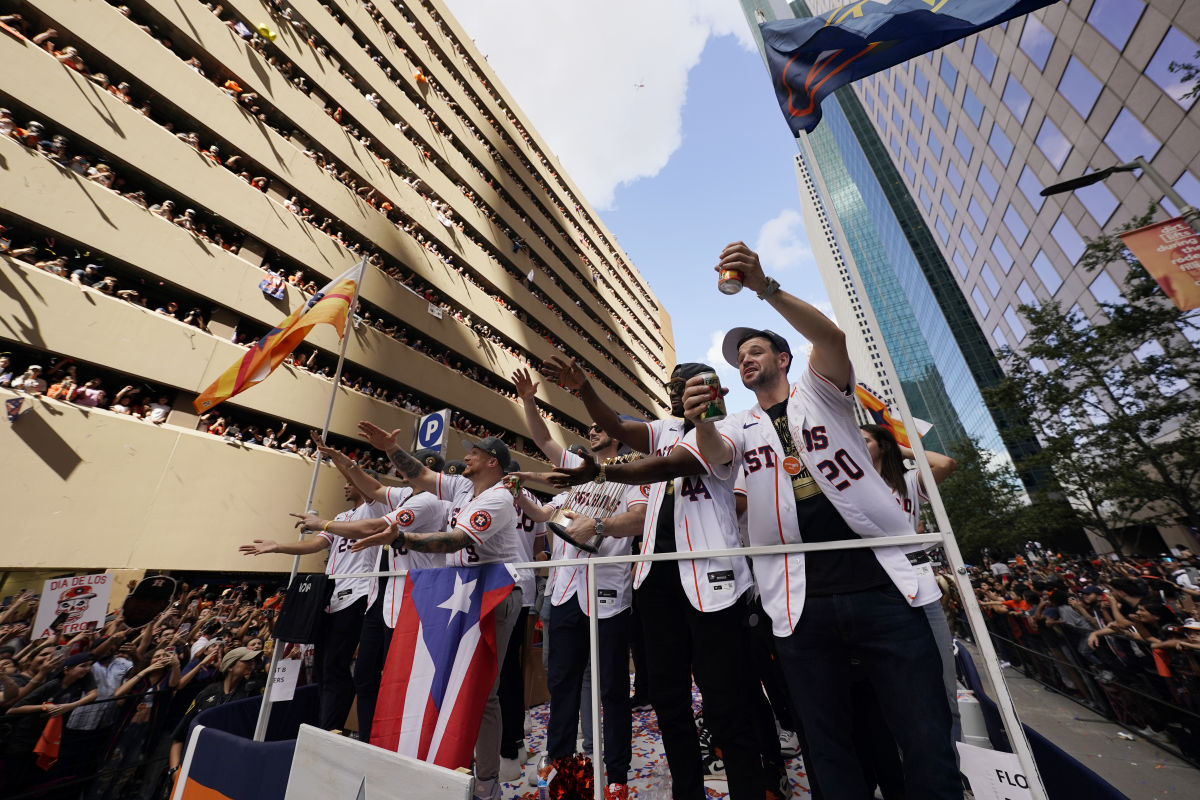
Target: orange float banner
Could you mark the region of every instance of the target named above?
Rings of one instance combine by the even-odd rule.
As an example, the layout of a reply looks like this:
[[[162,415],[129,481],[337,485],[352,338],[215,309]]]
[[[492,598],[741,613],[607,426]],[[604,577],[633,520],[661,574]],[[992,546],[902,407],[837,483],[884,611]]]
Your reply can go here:
[[[1176,218],[1140,228],[1120,235],[1126,247],[1131,251],[1160,286],[1171,301],[1182,311],[1200,308],[1200,235],[1182,218]]]

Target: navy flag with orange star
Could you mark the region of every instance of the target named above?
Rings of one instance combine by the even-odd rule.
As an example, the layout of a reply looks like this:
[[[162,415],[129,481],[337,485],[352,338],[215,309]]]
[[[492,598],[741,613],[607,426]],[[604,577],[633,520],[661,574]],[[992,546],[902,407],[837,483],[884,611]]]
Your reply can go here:
[[[824,97],[843,85],[1053,3],[1057,0],[861,0],[819,16],[760,24],[770,74],[781,107],[794,134],[813,131],[821,119],[820,103]]]

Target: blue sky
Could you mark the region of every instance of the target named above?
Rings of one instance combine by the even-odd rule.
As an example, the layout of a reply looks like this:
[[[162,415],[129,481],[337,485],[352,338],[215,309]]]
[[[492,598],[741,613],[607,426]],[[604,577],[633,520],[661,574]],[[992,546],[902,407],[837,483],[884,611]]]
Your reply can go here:
[[[797,147],[784,121],[739,5],[731,0],[610,0],[602,5],[565,1],[551,6],[539,0],[447,0],[451,11],[471,36],[523,112],[644,275],[671,317],[679,360],[713,363],[730,391],[730,410],[750,407],[753,397],[719,358],[719,338],[731,327],[746,325],[772,327],[787,335],[783,319],[748,291],[731,298],[719,294],[713,268],[724,245],[740,239],[761,252],[766,270],[787,289],[828,312],[828,300],[805,240],[793,163]],[[805,351],[797,333],[788,337],[799,354]]]

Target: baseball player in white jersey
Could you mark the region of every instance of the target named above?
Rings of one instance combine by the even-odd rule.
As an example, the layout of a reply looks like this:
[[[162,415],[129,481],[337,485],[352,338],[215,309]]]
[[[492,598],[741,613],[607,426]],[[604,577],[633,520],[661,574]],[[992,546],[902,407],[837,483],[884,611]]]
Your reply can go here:
[[[738,547],[737,522],[732,491],[734,476],[692,475],[649,484],[642,553],[695,552],[695,558],[679,560],[675,566],[639,562],[634,575],[634,603],[643,629],[649,678],[649,699],[656,713],[677,799],[704,797],[702,752],[692,712],[691,684],[693,677],[703,696],[705,722],[721,752],[732,798],[761,798],[769,790],[781,792],[785,776],[764,774],[762,742],[757,742],[748,709],[756,706],[757,687],[749,659],[749,634],[745,624],[747,592],[753,584],[745,557],[705,558],[704,551]],[[621,418],[600,399],[577,364],[553,360],[542,367],[545,374],[567,388],[578,390],[593,419],[604,432],[643,453],[665,455],[681,443],[690,423],[681,418],[683,382],[712,368],[700,363],[677,364],[667,385],[674,416],[649,422]],[[570,528],[578,540],[597,532],[586,519]],[[778,761],[778,743],[766,756]],[[603,529],[602,535],[622,535]]]
[[[325,572],[335,579],[330,599],[318,635],[315,654],[314,671],[320,687],[319,724],[326,729],[343,728],[356,692],[350,666],[361,637],[365,613],[378,597],[378,581],[373,578],[339,578],[335,576],[376,571],[381,551],[378,546],[355,552],[351,551],[352,540],[316,525],[317,537],[293,544],[279,544],[270,540],[254,540],[253,544],[240,546],[240,551],[249,555],[268,553],[307,554],[329,549]],[[331,522],[352,523],[381,515],[389,509],[380,502],[366,500],[354,484],[349,481],[344,486],[346,500],[355,504],[352,509],[338,514]]]
[[[717,425],[701,422],[696,429],[695,452],[679,447],[665,459],[648,459],[608,471],[610,479],[634,483],[697,471],[723,478],[740,465],[746,473],[750,542],[755,545],[829,541],[906,534],[912,531],[882,478],[876,472],[853,417],[853,375],[842,331],[815,308],[781,289],[777,281],[765,277],[756,254],[739,241],[724,248],[717,270],[740,270],[744,286],[758,293],[813,345],[809,361],[793,385],[786,380],[792,352],[785,339],[768,330],[736,329],[727,334],[722,351],[759,402],[752,410],[731,415]],[[867,794],[848,719],[850,659],[858,659],[873,685],[903,754],[907,795],[925,798],[962,798],[950,736],[950,714],[943,699],[937,648],[923,613],[916,607],[923,603],[916,574],[900,548],[880,547],[870,554],[858,549],[754,558],[754,570],[764,605],[773,622],[777,649],[812,752],[811,772],[825,797],[859,797]],[[693,379],[683,395],[685,409],[694,410],[710,402],[712,389]]]

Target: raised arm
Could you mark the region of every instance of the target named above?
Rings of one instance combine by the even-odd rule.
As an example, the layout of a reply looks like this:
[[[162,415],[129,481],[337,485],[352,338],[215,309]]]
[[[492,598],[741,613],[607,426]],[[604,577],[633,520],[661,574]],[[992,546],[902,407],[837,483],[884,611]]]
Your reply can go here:
[[[830,319],[812,305],[779,288],[777,282],[766,278],[757,254],[741,241],[729,244],[722,252],[716,271],[734,269],[742,271],[744,287],[760,294],[766,293],[766,301],[798,332],[813,345],[809,361],[814,370],[840,388],[846,388],[850,378],[851,370],[844,332]]]
[[[932,472],[935,484],[940,485],[957,467],[956,461],[949,456],[929,450],[924,450]],[[908,459],[915,459],[915,454],[912,449],[906,446],[900,446],[901,457]],[[921,488],[925,489],[923,476],[921,476]]]
[[[436,494],[438,474],[428,468],[398,445],[399,429],[388,432],[365,420],[358,423],[359,434],[372,446],[385,452],[401,476],[405,478],[414,489],[421,489]]]
[[[254,539],[253,543],[239,546],[239,551],[244,555],[259,555],[273,553],[280,553],[292,555],[306,555],[316,553],[329,548],[330,542],[323,537],[315,536],[309,539],[289,544],[281,544],[271,540]]]
[[[387,487],[363,470],[345,454],[325,444],[321,437],[320,432],[314,430],[309,433],[319,453],[331,462],[346,479],[360,491],[367,500],[382,503],[387,502]]]
[[[548,361],[543,363],[541,371],[547,378],[566,388],[578,391],[593,421],[610,436],[638,452],[648,452],[650,447],[650,429],[642,422],[622,420],[617,413],[601,400],[583,371],[573,358],[569,362],[557,357],[553,357]]]
[[[522,403],[527,428],[531,438],[544,455],[556,466],[562,463],[563,447],[553,439],[537,406],[535,396],[538,383],[533,381],[528,370],[522,368],[513,372],[512,379],[516,392]]]

